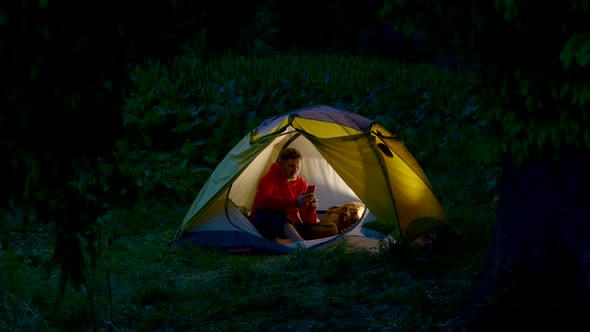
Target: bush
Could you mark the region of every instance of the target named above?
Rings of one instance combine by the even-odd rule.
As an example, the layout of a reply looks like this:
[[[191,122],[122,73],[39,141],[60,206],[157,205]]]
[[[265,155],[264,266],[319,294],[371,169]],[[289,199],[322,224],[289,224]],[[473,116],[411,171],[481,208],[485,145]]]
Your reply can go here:
[[[371,59],[329,55],[275,55],[263,58],[223,57],[204,65],[194,53],[186,52],[165,64],[158,61],[149,61],[133,70],[134,90],[128,92],[124,109],[128,139],[120,145],[130,152],[124,155],[121,162],[129,165],[136,180],[149,193],[170,192],[172,198],[191,196],[203,184],[210,172],[242,137],[264,119],[287,111],[322,103],[359,113],[382,123],[392,132],[399,134],[420,162],[431,168],[449,168],[445,152],[464,153],[468,147],[466,143],[474,135],[463,128],[479,129],[485,124],[477,119],[482,100],[472,94],[472,86],[477,83],[477,77],[472,73],[464,71],[451,71],[424,64],[404,64],[385,59]]]

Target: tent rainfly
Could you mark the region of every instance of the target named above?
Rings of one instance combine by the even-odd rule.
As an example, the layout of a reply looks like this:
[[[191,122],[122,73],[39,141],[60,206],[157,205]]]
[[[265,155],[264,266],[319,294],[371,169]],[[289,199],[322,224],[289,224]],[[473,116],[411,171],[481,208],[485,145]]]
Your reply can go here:
[[[345,233],[327,238],[305,241],[305,246],[309,248],[322,248],[335,243],[344,243],[348,246],[358,246],[376,248],[384,235],[362,226],[367,222],[376,220],[388,225],[395,230],[392,235],[395,240],[402,238],[413,240],[423,233],[448,222],[447,216],[423,170],[402,142],[388,132],[384,126],[359,114],[322,105],[316,105],[266,119],[255,129],[246,135],[222,160],[201,189],[184,218],[172,242],[175,246],[186,242],[199,247],[215,247],[228,251],[239,251],[277,253],[294,252],[295,248],[263,238],[247,218],[252,205],[259,180],[277,159],[279,151],[287,147],[297,148],[303,155],[301,175],[308,183],[317,184],[316,195],[319,201],[318,216],[330,207],[348,202],[362,202],[366,208],[361,220]]]

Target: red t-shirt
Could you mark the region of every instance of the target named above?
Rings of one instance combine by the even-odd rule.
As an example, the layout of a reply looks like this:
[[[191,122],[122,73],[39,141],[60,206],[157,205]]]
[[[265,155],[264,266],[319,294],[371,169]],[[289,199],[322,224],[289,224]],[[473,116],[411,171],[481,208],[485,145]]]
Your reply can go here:
[[[278,161],[271,165],[269,170],[260,180],[250,216],[253,216],[258,208],[272,210],[285,211],[290,220],[295,224],[303,224],[301,223],[314,224],[317,222],[317,213],[315,208],[310,204],[299,206],[297,199],[299,193],[307,191],[308,183],[299,176],[294,181],[290,182],[281,174]]]

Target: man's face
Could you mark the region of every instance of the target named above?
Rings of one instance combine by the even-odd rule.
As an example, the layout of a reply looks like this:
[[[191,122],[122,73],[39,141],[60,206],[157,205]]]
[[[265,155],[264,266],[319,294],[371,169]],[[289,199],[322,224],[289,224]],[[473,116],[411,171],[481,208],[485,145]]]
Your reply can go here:
[[[283,177],[284,177],[291,181],[296,180],[299,175],[299,174],[301,167],[301,159],[287,159],[287,160],[279,162],[280,171]]]

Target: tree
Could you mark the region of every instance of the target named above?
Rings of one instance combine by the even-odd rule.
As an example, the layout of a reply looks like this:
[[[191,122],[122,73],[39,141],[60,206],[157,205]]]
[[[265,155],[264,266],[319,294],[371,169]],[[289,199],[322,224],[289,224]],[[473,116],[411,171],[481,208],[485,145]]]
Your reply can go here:
[[[3,75],[3,87],[0,91],[0,129],[2,133],[0,144],[2,175],[0,218],[19,211],[26,211],[29,219],[41,222],[55,221],[57,231],[53,259],[62,271],[61,290],[69,280],[76,286],[84,282],[84,266],[93,263],[96,252],[93,247],[96,236],[95,223],[109,208],[132,206],[136,196],[134,184],[127,181],[126,170],[117,163],[117,141],[124,136],[121,107],[123,91],[129,80],[129,65],[141,60],[146,55],[165,57],[185,37],[179,23],[185,23],[194,13],[184,13],[177,1],[129,1],[122,3],[115,1],[100,1],[91,6],[77,1],[48,2],[11,1],[0,4],[0,52],[7,75]],[[177,38],[170,42],[169,36],[175,34]],[[85,252],[90,254],[90,261],[85,259]]]
[[[454,46],[467,58],[487,68],[481,89],[487,94],[485,121],[489,121],[488,130],[480,135],[479,143],[474,145],[475,157],[484,161],[501,160],[503,171],[500,187],[500,197],[493,240],[487,259],[483,292],[476,297],[481,306],[469,327],[475,330],[500,330],[508,328],[519,328],[529,330],[561,330],[585,325],[584,316],[590,308],[590,229],[586,209],[590,202],[590,195],[583,185],[589,179],[590,159],[590,124],[588,106],[590,99],[590,32],[590,1],[569,1],[421,1],[387,0],[380,14],[384,20],[396,19],[407,28],[424,30],[431,40],[453,40]]]
[[[213,55],[237,42],[235,36],[255,12],[255,1],[230,0],[222,2],[210,0],[104,1],[89,4],[78,1],[41,1],[10,1],[0,3],[0,52],[5,71],[14,75],[2,75],[3,87],[0,91],[0,131],[0,151],[4,157],[0,162],[3,170],[1,191],[0,216],[4,221],[7,215],[26,212],[23,222],[37,221],[43,223],[55,220],[57,234],[54,245],[53,260],[60,268],[62,292],[68,282],[78,286],[85,282],[85,268],[94,263],[97,253],[94,246],[97,237],[96,222],[110,209],[132,207],[139,191],[131,181],[125,166],[119,163],[118,155],[124,153],[118,144],[128,134],[123,126],[122,97],[130,85],[130,68],[148,58],[164,60],[203,29],[208,29],[205,55]]]

